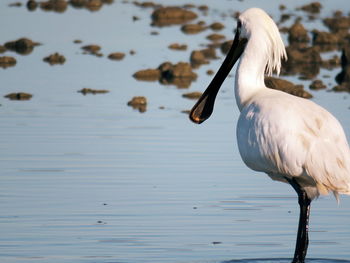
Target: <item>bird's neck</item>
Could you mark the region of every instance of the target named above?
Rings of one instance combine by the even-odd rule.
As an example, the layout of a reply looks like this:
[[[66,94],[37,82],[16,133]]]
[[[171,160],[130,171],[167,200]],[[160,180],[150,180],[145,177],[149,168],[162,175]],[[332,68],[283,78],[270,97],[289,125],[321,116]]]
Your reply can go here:
[[[264,74],[267,61],[266,55],[260,47],[252,45],[252,41],[249,41],[242,55],[236,72],[235,85],[235,92],[236,102],[240,112],[246,104],[250,101],[256,92],[262,89],[265,89],[266,87],[264,83]]]

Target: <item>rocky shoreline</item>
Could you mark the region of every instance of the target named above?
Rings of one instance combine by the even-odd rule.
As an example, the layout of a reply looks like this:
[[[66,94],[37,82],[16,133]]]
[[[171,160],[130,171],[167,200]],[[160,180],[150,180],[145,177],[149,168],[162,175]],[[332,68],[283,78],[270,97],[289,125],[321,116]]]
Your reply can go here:
[[[334,91],[350,92],[350,35],[349,31],[350,25],[350,17],[335,9],[333,16],[324,18],[319,15],[322,9],[321,3],[315,2],[306,5],[298,7],[294,10],[289,10],[283,5],[279,6],[280,13],[279,24],[280,30],[286,37],[288,41],[286,49],[288,60],[283,63],[280,78],[265,78],[266,85],[270,88],[278,89],[303,98],[311,98],[312,94],[299,83],[296,85],[284,79],[284,76],[297,76],[302,82],[306,80],[310,82],[309,89],[313,91],[328,88],[319,78],[320,69],[339,69],[336,79],[336,85],[327,89]],[[222,59],[232,44],[232,40],[227,40],[225,35],[220,33],[224,28],[232,25],[226,25],[221,21],[206,23],[205,21],[210,10],[209,6],[189,4],[181,6],[165,6],[151,2],[133,2],[129,3],[142,10],[152,10],[150,17],[151,34],[157,35],[155,29],[159,28],[176,27],[184,34],[196,37],[200,33],[207,32],[201,48],[191,51],[188,60],[176,63],[166,61],[157,66],[136,71],[132,76],[139,81],[156,81],[163,85],[173,85],[179,88],[188,89],[193,81],[198,79],[197,71],[201,66],[210,64],[212,60]],[[102,7],[114,4],[114,0],[55,0],[41,1],[29,0],[24,4],[17,2],[8,5],[12,8],[26,8],[31,12],[35,12],[39,9],[46,12],[65,12],[68,8],[87,9],[92,12],[99,11]],[[21,56],[31,54],[42,43],[23,37],[18,39],[0,43],[0,67],[4,69],[14,67],[21,62],[21,57],[10,56],[12,51]],[[74,40],[75,44],[81,45],[81,53],[98,57],[104,57],[101,46],[96,44],[85,44],[80,40]],[[51,65],[63,65],[69,58],[57,52],[53,51],[49,56],[43,58],[43,61]],[[320,20],[328,31],[322,31],[317,29],[307,30],[303,24],[304,16],[311,20]],[[107,59],[121,63],[128,59],[128,55],[134,55],[136,51],[130,50],[129,54],[122,52],[116,51],[106,55]],[[188,51],[188,44],[175,42],[167,47],[170,52]],[[81,93],[86,94],[106,93],[82,89]],[[325,59],[323,53],[334,52],[332,57]],[[294,19],[290,27],[282,26],[286,21],[290,21]],[[232,18],[229,23],[239,14],[238,12],[229,14]],[[297,11],[305,13],[303,17],[296,16]],[[207,70],[208,75],[214,74],[214,70]],[[132,16],[133,21],[137,21],[140,17]],[[11,96],[15,98],[21,98],[21,96]]]

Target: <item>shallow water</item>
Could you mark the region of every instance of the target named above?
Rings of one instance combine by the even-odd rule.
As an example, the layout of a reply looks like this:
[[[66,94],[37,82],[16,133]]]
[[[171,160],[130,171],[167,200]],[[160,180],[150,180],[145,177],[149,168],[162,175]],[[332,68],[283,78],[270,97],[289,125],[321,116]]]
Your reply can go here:
[[[245,259],[241,260],[237,260],[225,261],[222,263],[290,263],[290,259]],[[310,258],[312,259],[308,259],[304,262],[321,263],[327,263],[325,262],[334,263],[345,263],[350,262],[350,261],[346,260],[328,259],[314,259]]]
[[[212,119],[199,126],[192,124],[181,111],[191,108],[194,102],[181,97],[184,92],[204,89],[211,78],[205,74],[207,69],[217,69],[221,60],[216,60],[196,71],[199,76],[187,91],[154,82],[138,82],[131,75],[139,69],[156,67],[164,61],[187,61],[191,50],[201,48],[209,31],[193,36],[183,35],[177,26],[166,28],[150,28],[150,9],[140,9],[129,3],[116,2],[95,12],[70,8],[62,14],[40,11],[28,12],[25,7],[7,7],[8,1],[0,3],[0,23],[7,26],[1,28],[0,44],[25,36],[42,43],[29,55],[24,56],[9,52],[4,54],[16,56],[17,66],[0,71],[1,86],[0,109],[0,262],[47,262],[54,263],[85,262],[288,262],[294,251],[298,212],[296,196],[290,186],[272,181],[264,175],[250,171],[241,161],[237,149],[234,133],[238,112],[234,103],[233,78],[227,79],[219,96]],[[350,197],[344,196],[338,206],[333,197],[323,197],[312,204],[309,262],[348,262],[350,241]],[[318,91],[313,93],[315,101],[328,109],[341,121],[347,134],[350,134],[349,94]],[[234,19],[223,15],[262,3],[249,0],[241,2],[221,0],[220,5],[207,1],[211,11],[202,18],[208,23],[222,20],[227,26],[223,33],[230,39],[234,25]],[[146,112],[142,114],[125,105],[135,95],[145,95],[149,101]],[[105,57],[100,58],[82,54],[81,45],[93,43],[100,44]],[[68,59],[64,65],[50,66],[42,61],[43,57],[55,52],[61,52]],[[35,96],[29,101],[9,101],[1,96],[18,91],[30,92]],[[324,5],[323,16],[340,7],[344,10],[344,1],[321,1]],[[340,69],[331,71],[323,70],[320,75],[330,88],[335,85],[334,76]],[[84,87],[110,90],[109,94],[83,95],[76,92]],[[187,43],[190,48],[184,52],[171,51],[166,47],[172,42]],[[117,62],[106,59],[106,55],[117,51],[127,52],[125,59]],[[270,13],[278,17],[278,4],[264,6]],[[292,11],[305,1],[292,1],[285,5]],[[294,81],[308,86],[309,82],[290,77]],[[73,44],[74,39],[81,39],[84,44]],[[132,15],[140,16],[140,21],[132,21]],[[136,55],[128,55],[129,50],[136,50]],[[159,32],[158,36],[149,35],[151,31]],[[181,4],[186,1],[166,1]]]

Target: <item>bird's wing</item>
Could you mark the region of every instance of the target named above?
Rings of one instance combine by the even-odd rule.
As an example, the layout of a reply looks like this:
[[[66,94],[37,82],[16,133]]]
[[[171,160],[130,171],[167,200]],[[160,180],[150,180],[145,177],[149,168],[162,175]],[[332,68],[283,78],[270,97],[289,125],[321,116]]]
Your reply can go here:
[[[237,139],[242,158],[250,168],[270,174],[278,174],[284,176],[297,177],[304,185],[316,186],[319,193],[324,194],[329,191],[344,193],[350,193],[350,153],[348,144],[343,130],[336,118],[323,108],[310,101],[279,93],[273,93],[274,96],[257,97],[251,104],[243,109],[237,125]]]

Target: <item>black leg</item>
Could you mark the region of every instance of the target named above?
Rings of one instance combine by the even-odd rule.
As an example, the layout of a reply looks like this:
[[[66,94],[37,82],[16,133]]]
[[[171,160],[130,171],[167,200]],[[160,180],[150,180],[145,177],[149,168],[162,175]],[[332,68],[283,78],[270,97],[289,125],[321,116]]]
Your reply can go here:
[[[306,192],[302,189],[295,179],[287,179],[298,195],[298,200],[300,208],[300,213],[298,230],[296,244],[294,257],[292,263],[304,263],[307,251],[309,239],[308,238],[309,219],[311,199],[307,196]]]

